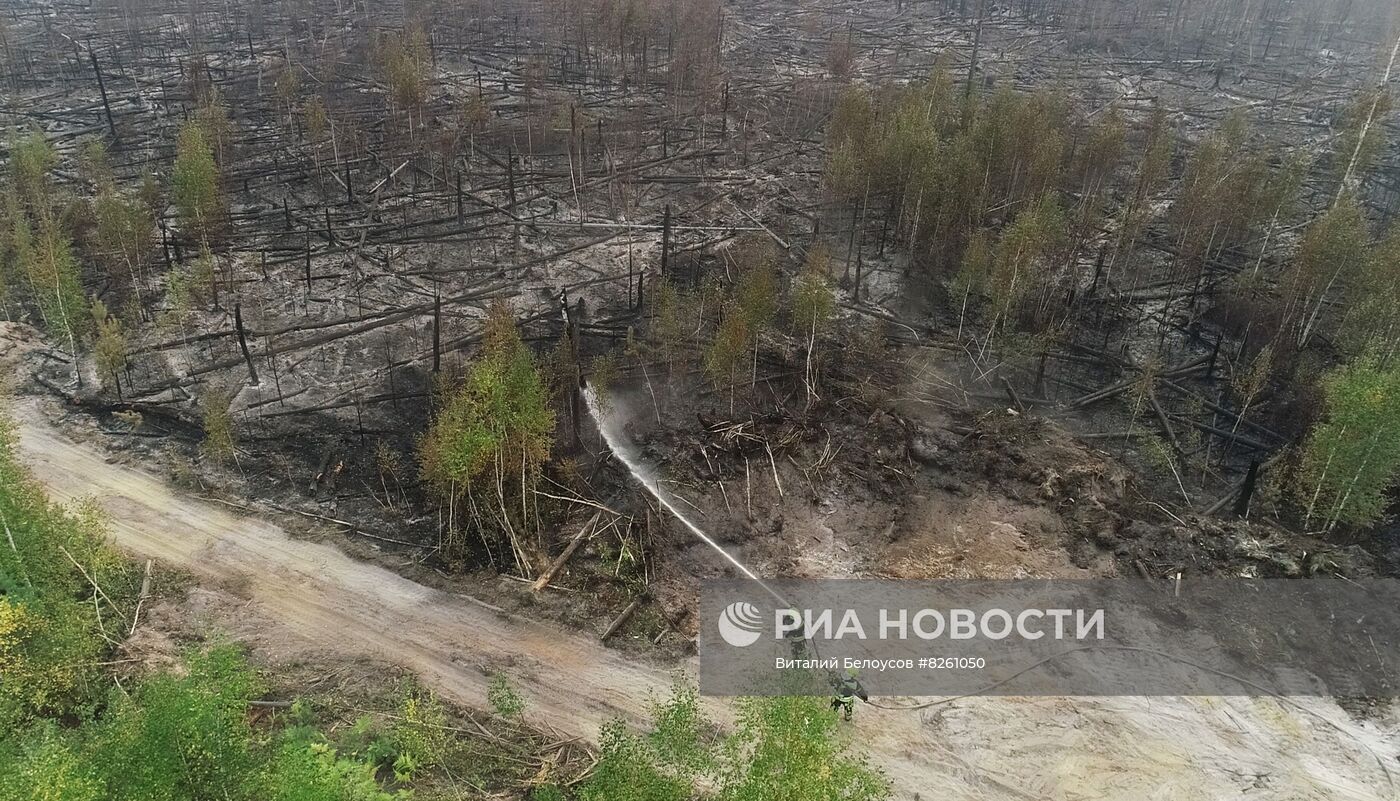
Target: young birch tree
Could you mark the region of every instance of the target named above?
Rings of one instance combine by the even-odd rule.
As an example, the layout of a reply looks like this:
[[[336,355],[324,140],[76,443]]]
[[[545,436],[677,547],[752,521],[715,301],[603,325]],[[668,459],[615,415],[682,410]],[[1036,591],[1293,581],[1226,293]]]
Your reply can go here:
[[[1364,526],[1381,519],[1388,504],[1388,494],[1400,477],[1400,367],[1383,368],[1373,359],[1365,358],[1333,370],[1324,381],[1325,417],[1311,432],[1303,448],[1300,469],[1300,502],[1309,524],[1317,520],[1329,531],[1339,525]]]
[[[220,175],[205,125],[197,121],[189,121],[180,128],[172,177],[172,193],[175,206],[190,235],[203,244],[214,238],[224,214],[224,202],[219,185]]]
[[[549,393],[531,352],[520,339],[510,307],[499,299],[492,305],[485,323],[482,354],[470,365],[462,382],[446,389],[433,423],[419,444],[422,475],[436,495],[449,505],[444,547],[450,557],[461,558],[465,543],[459,535],[464,523],[475,527],[489,547],[492,539],[503,539],[510,546],[517,569],[528,575],[531,566],[525,549],[524,533],[539,520],[535,508],[534,488],[552,447],[555,419],[549,405]]]

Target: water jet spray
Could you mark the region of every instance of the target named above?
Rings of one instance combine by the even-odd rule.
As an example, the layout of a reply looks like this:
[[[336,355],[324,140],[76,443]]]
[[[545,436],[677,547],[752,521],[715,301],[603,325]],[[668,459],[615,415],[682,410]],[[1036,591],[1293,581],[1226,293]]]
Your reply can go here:
[[[747,578],[751,579],[785,607],[791,606],[784,598],[766,584],[762,579],[709,536],[677,506],[670,494],[661,487],[659,478],[653,468],[642,461],[635,448],[618,428],[616,421],[610,419],[602,413],[595,390],[585,384],[579,390],[587,408],[606,444],[632,475],[669,513],[679,521],[696,537],[709,546]]]

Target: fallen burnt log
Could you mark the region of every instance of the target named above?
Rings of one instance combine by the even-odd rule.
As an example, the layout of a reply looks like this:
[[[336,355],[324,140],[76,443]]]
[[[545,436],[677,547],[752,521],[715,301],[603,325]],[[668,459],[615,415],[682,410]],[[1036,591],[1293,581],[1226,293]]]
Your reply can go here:
[[[1101,389],[1076,399],[1067,404],[1066,409],[1073,410],[1083,408],[1089,405],[1113,398],[1134,386],[1142,377],[1138,375],[1114,383]],[[1177,378],[1192,374],[1201,370],[1209,363],[1209,357],[1202,357],[1189,362],[1169,368],[1159,374],[1156,378]]]
[[[122,412],[133,412],[146,416],[155,417],[173,423],[180,429],[182,434],[196,439],[203,430],[202,421],[193,413],[177,406],[175,401],[110,401],[97,394],[81,394],[59,384],[41,373],[35,373],[34,380],[69,405],[90,413],[107,414]]]

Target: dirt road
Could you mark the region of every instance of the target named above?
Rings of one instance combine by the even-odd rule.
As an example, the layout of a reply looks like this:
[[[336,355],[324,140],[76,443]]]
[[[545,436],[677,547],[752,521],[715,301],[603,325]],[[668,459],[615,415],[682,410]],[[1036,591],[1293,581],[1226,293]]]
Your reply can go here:
[[[385,569],[350,558],[330,545],[297,540],[269,522],[185,495],[158,478],[133,466],[113,463],[96,447],[76,442],[51,425],[52,413],[43,401],[29,399],[15,404],[22,455],[38,479],[61,501],[91,496],[108,514],[115,544],[139,557],[149,557],[188,570],[205,582],[236,590],[260,617],[276,622],[310,659],[369,657],[404,666],[452,701],[482,707],[490,673],[502,670],[522,689],[531,719],[589,739],[609,717],[641,718],[648,693],[664,694],[672,679],[667,669],[632,662],[588,636],[497,611],[479,601],[422,586]],[[1379,762],[1399,769],[1396,712],[1387,720],[1357,724],[1330,701],[1301,701],[1341,730],[1273,700],[1202,698],[1017,699],[975,698],[920,712],[860,709],[852,737],[894,780],[897,798],[960,799],[1289,799],[1395,799],[1394,784]],[[723,719],[726,708],[716,702],[714,712]]]

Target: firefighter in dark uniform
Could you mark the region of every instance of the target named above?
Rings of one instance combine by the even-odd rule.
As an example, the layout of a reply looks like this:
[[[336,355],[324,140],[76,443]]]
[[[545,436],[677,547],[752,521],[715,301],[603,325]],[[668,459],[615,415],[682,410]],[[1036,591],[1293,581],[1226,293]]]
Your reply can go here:
[[[868,701],[868,695],[857,678],[855,671],[851,670],[844,676],[834,677],[833,682],[835,689],[835,693],[831,703],[832,711],[842,711],[842,717],[846,722],[852,719],[855,698],[859,698],[863,701]]]

